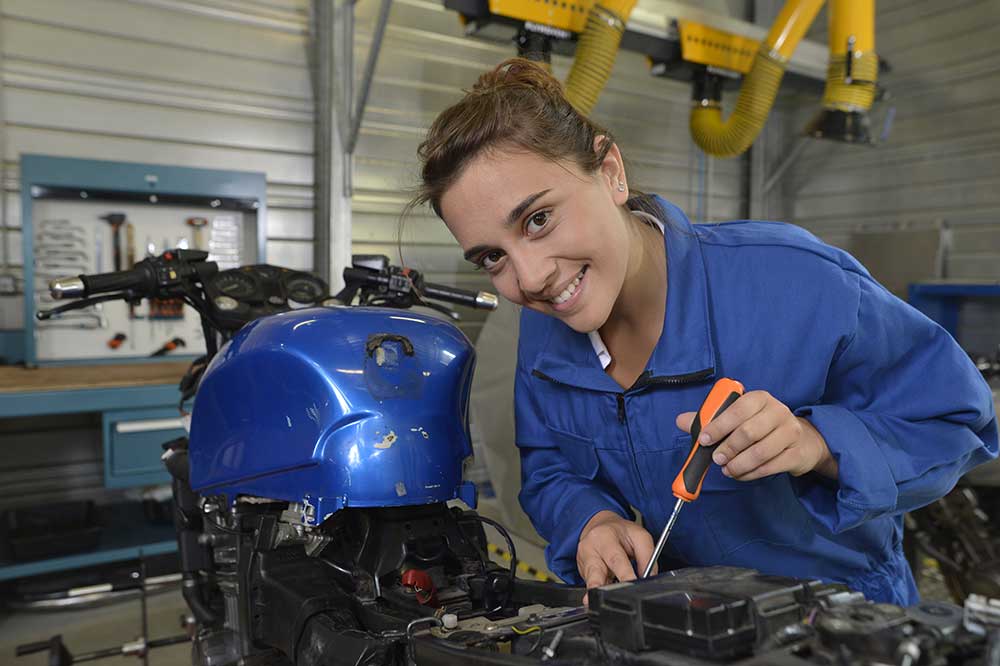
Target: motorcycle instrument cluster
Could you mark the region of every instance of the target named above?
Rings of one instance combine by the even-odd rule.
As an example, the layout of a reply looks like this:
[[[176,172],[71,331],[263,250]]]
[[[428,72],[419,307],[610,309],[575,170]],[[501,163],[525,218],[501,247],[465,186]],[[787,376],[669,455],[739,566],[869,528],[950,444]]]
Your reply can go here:
[[[310,274],[281,267],[262,264],[241,267],[219,272],[209,278],[203,287],[218,320],[229,328],[236,328],[255,319],[280,312],[319,304],[328,294],[326,284],[320,279]]]

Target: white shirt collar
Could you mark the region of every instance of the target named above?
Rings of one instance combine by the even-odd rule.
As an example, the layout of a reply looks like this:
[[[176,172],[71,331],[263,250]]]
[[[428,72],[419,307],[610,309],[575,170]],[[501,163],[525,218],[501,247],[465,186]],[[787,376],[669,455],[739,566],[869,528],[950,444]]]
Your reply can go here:
[[[612,358],[598,331],[592,331],[588,333],[588,337],[595,353],[604,370],[612,363]],[[664,224],[654,216],[648,213],[641,211],[630,211],[636,216],[659,229],[660,233],[664,233]]]

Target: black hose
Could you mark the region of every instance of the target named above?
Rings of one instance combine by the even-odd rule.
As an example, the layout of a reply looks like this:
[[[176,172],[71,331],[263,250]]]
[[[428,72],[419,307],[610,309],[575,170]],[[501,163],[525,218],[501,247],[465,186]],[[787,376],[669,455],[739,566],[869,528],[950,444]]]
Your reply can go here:
[[[516,549],[512,539],[506,529],[496,521],[478,514],[474,514],[482,522],[490,525],[496,529],[506,541],[511,556],[509,588],[504,602],[504,606],[508,606],[512,598],[515,585],[517,560]]]
[[[182,596],[198,622],[205,626],[212,626],[216,624],[217,619],[215,614],[203,601],[201,582],[196,578],[194,574],[185,572],[183,576]]]

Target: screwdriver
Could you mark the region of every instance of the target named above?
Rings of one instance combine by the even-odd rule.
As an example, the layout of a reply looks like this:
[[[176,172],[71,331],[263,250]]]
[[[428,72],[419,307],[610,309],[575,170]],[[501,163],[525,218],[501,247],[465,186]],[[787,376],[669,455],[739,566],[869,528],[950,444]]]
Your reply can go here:
[[[691,427],[691,450],[684,464],[672,484],[672,491],[677,500],[671,516],[663,530],[656,545],[654,552],[643,573],[642,578],[648,577],[661,552],[684,504],[696,500],[700,494],[702,484],[712,461],[712,453],[725,438],[710,445],[699,445],[698,440],[702,426],[710,422],[735,402],[744,392],[744,387],[740,382],[727,378],[722,378],[717,381],[697,412]]]

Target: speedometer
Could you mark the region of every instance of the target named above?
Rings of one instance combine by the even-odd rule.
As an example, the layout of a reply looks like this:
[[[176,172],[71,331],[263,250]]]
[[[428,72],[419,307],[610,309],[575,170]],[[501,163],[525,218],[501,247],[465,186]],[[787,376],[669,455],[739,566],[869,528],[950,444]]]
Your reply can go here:
[[[326,295],[326,287],[323,281],[316,277],[306,273],[301,272],[297,272],[285,278],[284,283],[288,299],[296,303],[303,304],[312,304]]]
[[[226,295],[238,300],[244,300],[254,295],[257,289],[256,284],[252,277],[239,270],[232,270],[219,273],[212,278],[212,284],[214,288]]]

